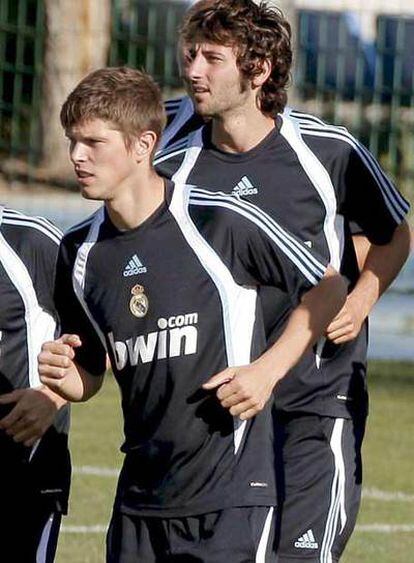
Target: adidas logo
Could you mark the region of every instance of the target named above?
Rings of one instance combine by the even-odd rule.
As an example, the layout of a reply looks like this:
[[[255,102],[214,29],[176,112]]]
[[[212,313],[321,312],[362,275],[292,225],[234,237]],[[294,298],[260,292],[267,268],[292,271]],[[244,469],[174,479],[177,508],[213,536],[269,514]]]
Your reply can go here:
[[[137,255],[135,254],[129,261],[125,268],[123,272],[123,277],[127,277],[147,272],[147,267],[143,266]]]
[[[313,533],[311,529],[309,529],[304,535],[299,538],[298,539],[294,544],[296,548],[307,549],[316,549],[318,548],[318,544],[315,540],[314,534]]]
[[[232,191],[232,195],[245,196],[258,194],[258,189],[253,186],[251,182],[247,176],[244,176],[233,189]]]

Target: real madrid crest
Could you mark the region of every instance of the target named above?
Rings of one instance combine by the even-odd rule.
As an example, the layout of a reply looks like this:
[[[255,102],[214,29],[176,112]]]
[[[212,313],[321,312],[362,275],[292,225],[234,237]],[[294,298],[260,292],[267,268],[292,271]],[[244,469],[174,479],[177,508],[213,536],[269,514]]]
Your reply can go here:
[[[144,292],[144,286],[137,284],[132,287],[131,292],[132,296],[129,303],[129,307],[132,314],[137,317],[140,318],[144,317],[147,314],[149,306],[149,302],[147,297]]]

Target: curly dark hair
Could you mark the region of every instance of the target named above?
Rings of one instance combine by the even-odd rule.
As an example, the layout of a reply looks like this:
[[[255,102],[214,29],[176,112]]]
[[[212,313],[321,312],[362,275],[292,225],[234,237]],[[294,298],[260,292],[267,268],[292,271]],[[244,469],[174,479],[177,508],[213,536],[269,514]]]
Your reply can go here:
[[[271,74],[262,87],[259,96],[259,102],[261,110],[264,114],[274,117],[283,110],[287,102],[287,96],[286,89],[290,80],[290,71],[292,63],[291,28],[281,11],[262,2],[256,4],[251,0],[200,0],[187,11],[180,29],[180,40],[185,43],[193,43],[199,40],[235,47],[237,55],[237,64],[243,76],[249,79],[260,73],[264,61],[270,60],[272,69]]]

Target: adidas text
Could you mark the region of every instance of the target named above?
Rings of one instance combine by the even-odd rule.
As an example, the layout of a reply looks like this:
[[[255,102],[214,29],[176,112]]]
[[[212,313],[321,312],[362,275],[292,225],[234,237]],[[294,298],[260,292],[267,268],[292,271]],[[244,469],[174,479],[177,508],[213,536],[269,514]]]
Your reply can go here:
[[[305,549],[316,549],[318,548],[318,544],[315,540],[314,534],[313,533],[311,529],[309,529],[302,537],[298,538],[298,540],[294,544],[296,548]]]
[[[247,176],[243,176],[243,177],[233,189],[232,191],[232,195],[239,196],[245,196],[258,194],[258,189],[255,187],[253,185]]]
[[[235,187],[232,192],[232,195],[237,195],[241,196],[254,195],[258,194],[258,189],[256,188],[241,188]]]
[[[143,266],[139,259],[137,255],[135,254],[129,261],[125,268],[123,272],[123,277],[127,277],[139,274],[146,273],[148,269],[144,266]]]

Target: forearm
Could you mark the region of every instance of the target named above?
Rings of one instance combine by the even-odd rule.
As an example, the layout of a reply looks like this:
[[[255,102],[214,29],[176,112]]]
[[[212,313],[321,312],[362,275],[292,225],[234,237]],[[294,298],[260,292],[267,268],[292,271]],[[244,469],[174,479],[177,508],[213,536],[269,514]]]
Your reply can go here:
[[[410,250],[410,229],[405,221],[395,230],[392,240],[387,244],[382,246],[376,245],[370,245],[368,251],[366,244],[362,244],[357,240],[355,246],[358,258],[358,262],[362,267],[360,276],[352,292],[350,293],[349,298],[364,318],[368,316],[373,307],[380,297],[399,273],[407,258]]]
[[[254,363],[274,379],[274,384],[288,373],[291,368],[298,362],[303,355],[318,339],[324,332],[328,324],[341,308],[346,298],[346,286],[342,277],[330,267],[325,276],[318,285],[304,295],[302,301],[297,308],[293,310],[281,335],[271,348],[270,348]]]
[[[98,392],[102,384],[103,376],[94,376],[90,374],[80,366],[73,362],[70,368],[66,368],[64,377],[60,378],[50,378],[46,375],[41,378],[42,382],[54,393],[58,394],[64,400],[72,402],[85,402]]]

